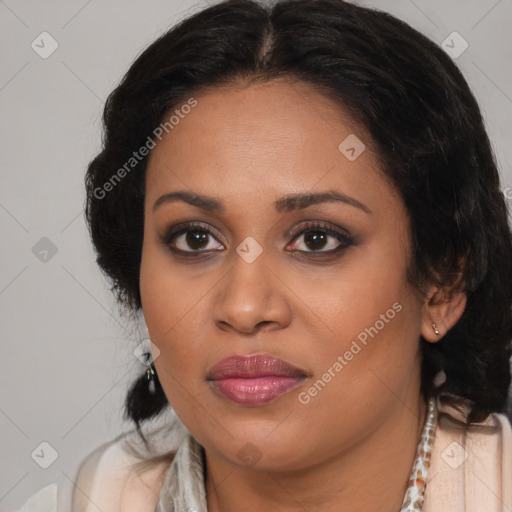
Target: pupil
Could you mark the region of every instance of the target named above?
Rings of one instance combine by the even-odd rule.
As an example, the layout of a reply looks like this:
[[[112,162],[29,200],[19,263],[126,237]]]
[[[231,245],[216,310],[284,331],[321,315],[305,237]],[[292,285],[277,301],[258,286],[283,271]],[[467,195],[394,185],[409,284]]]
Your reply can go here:
[[[199,249],[207,245],[207,238],[208,234],[203,232],[197,231],[189,231],[186,236],[186,241],[189,246],[194,249]]]
[[[307,246],[311,249],[315,249],[322,248],[325,242],[326,235],[316,232],[312,233],[306,234],[305,238],[305,242]],[[307,241],[312,241],[312,244],[311,244]]]

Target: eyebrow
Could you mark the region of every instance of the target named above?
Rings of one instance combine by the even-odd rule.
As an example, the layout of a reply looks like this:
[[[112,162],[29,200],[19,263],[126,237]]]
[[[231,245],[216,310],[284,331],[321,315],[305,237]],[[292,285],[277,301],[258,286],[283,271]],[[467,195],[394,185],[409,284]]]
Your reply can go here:
[[[357,208],[367,213],[371,214],[372,212],[368,207],[356,199],[334,190],[330,190],[320,193],[312,193],[290,194],[284,196],[278,199],[274,202],[274,207],[277,212],[287,212],[305,209],[311,206],[323,203],[338,202]],[[153,212],[157,210],[162,204],[181,201],[209,212],[219,213],[223,214],[226,210],[222,201],[214,197],[191,193],[186,191],[176,191],[162,195],[156,200],[153,206]]]

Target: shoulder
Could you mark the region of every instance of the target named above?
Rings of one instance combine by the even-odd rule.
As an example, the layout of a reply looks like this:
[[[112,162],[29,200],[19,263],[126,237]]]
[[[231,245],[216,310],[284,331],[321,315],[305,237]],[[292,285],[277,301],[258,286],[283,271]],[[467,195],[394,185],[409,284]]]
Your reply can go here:
[[[128,431],[97,447],[84,458],[79,465],[73,480],[65,478],[39,489],[15,512],[56,512],[66,510],[81,512],[154,512],[165,477],[169,470],[177,451],[188,431],[172,411],[161,426],[143,428],[143,433],[149,443],[146,447],[135,429]]]
[[[27,501],[16,512],[56,512],[66,510],[73,510],[73,512],[137,512],[153,512],[157,503],[165,475],[172,462],[174,456],[173,451],[166,455],[149,459],[142,459],[127,451],[126,442],[133,434],[128,433],[98,447],[83,460],[78,469],[74,481],[63,479],[41,488],[29,497]]]
[[[177,429],[172,425],[164,425],[158,429],[143,433],[150,442],[150,448],[145,448],[140,438],[134,429],[98,447],[85,458],[78,468],[75,481],[76,485],[72,500],[72,510],[76,512],[96,512],[99,508],[103,512],[137,512],[154,511],[165,476],[172,462],[175,453],[185,434],[183,429]]]
[[[156,504],[163,477],[163,472],[168,465],[163,462],[153,464],[143,472],[136,471],[137,462],[142,462],[127,451],[125,443],[130,434],[124,434],[118,438],[97,448],[84,459],[77,472],[76,481],[76,491],[72,494],[73,510],[79,512],[87,512],[100,509],[105,512],[129,510],[124,503],[128,503],[136,510],[144,511],[149,504],[153,502]],[[150,508],[146,510],[155,510]]]
[[[464,412],[438,402],[438,421],[434,441],[425,497],[425,512],[459,511],[469,512],[485,510],[510,510],[512,506],[512,429],[510,421],[504,414],[492,413],[484,421],[467,426],[464,421]]]

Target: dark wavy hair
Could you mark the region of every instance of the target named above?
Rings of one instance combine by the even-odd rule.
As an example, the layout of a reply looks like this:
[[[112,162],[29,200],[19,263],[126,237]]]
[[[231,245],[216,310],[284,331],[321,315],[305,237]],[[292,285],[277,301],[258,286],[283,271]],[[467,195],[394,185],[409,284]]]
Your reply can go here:
[[[466,309],[457,324],[436,344],[420,339],[422,355],[421,391],[424,397],[443,395],[454,404],[470,401],[469,423],[481,421],[493,412],[504,412],[509,389],[512,328],[512,240],[498,170],[477,102],[459,69],[441,48],[407,24],[386,13],[337,0],[282,0],[264,4],[251,0],[227,0],[185,18],[145,49],[107,99],[103,114],[104,132],[102,151],[90,162],[86,175],[86,218],[100,268],[108,278],[119,305],[131,311],[141,311],[139,276],[143,235],[144,191],[147,156],[112,186],[112,177],[148,139],[167,114],[191,96],[212,87],[245,83],[259,83],[282,77],[309,84],[334,101],[370,134],[380,157],[382,169],[401,196],[410,217],[413,254],[407,277],[421,296],[425,285],[434,282],[449,292],[464,291],[468,297]],[[161,412],[169,403],[157,378],[155,394],[148,393],[144,374],[130,389],[125,404],[125,415],[137,425]],[[447,377],[441,386],[434,386],[434,376],[442,369]]]

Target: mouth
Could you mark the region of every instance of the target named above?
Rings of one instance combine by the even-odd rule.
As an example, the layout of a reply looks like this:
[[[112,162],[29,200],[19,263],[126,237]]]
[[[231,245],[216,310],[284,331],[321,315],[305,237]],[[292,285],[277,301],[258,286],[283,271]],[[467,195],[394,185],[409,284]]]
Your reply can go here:
[[[211,383],[212,388],[216,394],[240,405],[251,406],[263,405],[285,394],[300,385],[308,376],[307,372],[279,358],[266,354],[252,354],[247,356],[237,355],[223,359],[216,363],[210,371],[206,380]]]

